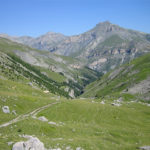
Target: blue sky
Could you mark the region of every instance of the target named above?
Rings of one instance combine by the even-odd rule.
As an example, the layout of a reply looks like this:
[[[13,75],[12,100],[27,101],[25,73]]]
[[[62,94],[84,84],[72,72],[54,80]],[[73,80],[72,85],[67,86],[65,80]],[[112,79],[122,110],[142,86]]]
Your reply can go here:
[[[97,23],[105,21],[109,21],[113,23],[113,24],[117,24],[123,27],[137,30],[145,32],[150,33],[150,0],[0,0],[0,33],[6,33],[10,35],[15,35],[19,36],[23,35],[38,36],[45,33],[49,31],[58,32],[62,33],[66,35],[73,35],[77,34],[82,33],[94,27]]]

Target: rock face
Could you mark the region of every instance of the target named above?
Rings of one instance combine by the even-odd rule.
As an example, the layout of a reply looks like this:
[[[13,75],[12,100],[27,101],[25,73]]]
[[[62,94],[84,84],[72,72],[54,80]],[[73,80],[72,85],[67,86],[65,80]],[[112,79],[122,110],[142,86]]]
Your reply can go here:
[[[2,109],[4,113],[10,113],[9,107],[7,106],[3,106]]]
[[[149,66],[150,60],[150,54],[146,54],[146,55],[140,57],[134,60],[127,64],[117,68],[105,75],[103,77],[87,86],[82,96],[83,97],[93,97],[102,98],[108,97],[108,99],[112,96],[114,101],[112,103],[113,106],[119,106],[127,100],[137,101],[144,100],[145,102],[149,102],[150,100],[150,70]],[[124,96],[127,94],[132,95],[134,96],[127,96],[129,97]],[[113,95],[117,95],[116,97]]]
[[[92,29],[82,34],[73,36],[65,36],[61,34],[52,32],[46,33],[46,34],[36,38],[26,37],[11,37],[7,35],[0,35],[0,37],[3,37],[25,44],[34,48],[47,50],[54,53],[63,55],[68,56],[72,56],[81,60],[84,60],[88,66],[89,67],[96,70],[103,72],[104,71],[109,71],[111,68],[111,66],[118,66],[118,64],[123,64],[144,53],[150,52],[150,41],[148,37],[150,36],[149,34],[143,33],[137,31],[125,29],[106,21],[98,24]],[[79,68],[79,66],[75,65],[72,67]]]
[[[43,143],[37,138],[36,137],[28,136],[23,136],[29,140],[25,142],[24,141],[18,142],[14,144],[12,150],[46,150]]]
[[[137,94],[135,93],[144,94],[150,92],[150,76],[148,79],[144,80],[139,83],[128,89],[128,92],[132,94]]]

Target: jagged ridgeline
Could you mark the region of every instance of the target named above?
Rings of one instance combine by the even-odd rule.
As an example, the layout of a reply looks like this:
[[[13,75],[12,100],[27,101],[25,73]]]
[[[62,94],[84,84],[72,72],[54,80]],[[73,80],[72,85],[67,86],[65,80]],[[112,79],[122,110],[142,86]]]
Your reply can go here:
[[[52,54],[49,52],[42,52],[38,50],[13,42],[3,38],[0,38],[0,73],[3,77],[20,82],[24,81],[26,83],[31,85],[32,86],[36,86],[43,89],[43,90],[47,90],[57,95],[61,95],[69,98],[70,97],[74,98],[72,97],[79,96],[82,92],[84,87],[88,84],[96,79],[101,74],[99,73],[88,68],[89,67],[80,66],[80,64],[76,65],[74,64],[77,64],[77,60],[69,57],[66,57]]]
[[[0,35],[1,37],[5,37],[14,41],[19,42],[37,49],[45,50],[50,51],[53,53],[62,55],[67,56],[71,56],[80,59],[82,63],[93,69],[106,73],[110,70],[118,67],[118,64],[124,64],[135,58],[144,54],[145,53],[150,52],[150,34],[132,30],[126,29],[119,26],[106,21],[98,24],[92,29],[84,33],[78,35],[70,36],[66,36],[58,33],[50,32],[36,38],[26,36],[18,37],[14,37],[6,35]],[[84,63],[83,62],[84,59]]]

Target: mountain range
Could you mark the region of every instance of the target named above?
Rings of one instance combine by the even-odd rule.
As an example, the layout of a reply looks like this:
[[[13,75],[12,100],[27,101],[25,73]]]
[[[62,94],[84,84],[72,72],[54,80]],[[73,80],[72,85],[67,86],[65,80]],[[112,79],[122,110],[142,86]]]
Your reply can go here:
[[[18,37],[14,37],[3,34],[0,35],[0,37],[4,37],[16,42],[24,44],[37,49],[49,51],[53,53],[61,55],[68,56],[82,60],[82,65],[85,65],[92,69],[105,73],[112,69],[116,68],[117,66],[125,63],[145,53],[150,52],[150,34],[145,33],[128,29],[125,29],[107,21],[98,24],[92,29],[82,34],[71,36],[66,36],[59,33],[49,32],[43,35],[36,38],[26,36]]]
[[[47,51],[43,51],[31,48],[25,45],[20,44],[4,38],[0,38],[0,63],[2,76],[6,76],[12,80],[11,75],[14,78],[18,76],[21,76],[25,78],[29,78],[31,83],[34,84],[34,83],[41,88],[49,90],[53,93],[58,93],[56,94],[62,95],[69,96],[73,98],[80,95],[86,85],[95,80],[100,76],[100,73],[89,68],[85,66],[79,66],[81,63],[78,59],[57,55]],[[27,72],[28,69],[28,74]],[[36,78],[38,77],[39,79]]]
[[[104,22],[96,25],[96,27],[82,34],[73,36],[65,36],[62,34],[51,32],[36,38],[26,36],[20,37],[14,37],[4,34],[0,34],[0,150],[23,150],[27,149],[44,150],[129,150],[149,150],[150,146],[150,108],[150,34],[140,32],[122,28],[109,22]]]

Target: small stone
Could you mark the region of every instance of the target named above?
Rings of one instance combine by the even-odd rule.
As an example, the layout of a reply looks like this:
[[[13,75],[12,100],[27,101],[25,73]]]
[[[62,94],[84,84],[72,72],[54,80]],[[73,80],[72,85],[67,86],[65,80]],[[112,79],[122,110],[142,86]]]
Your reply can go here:
[[[113,103],[110,105],[114,106],[118,106],[118,107],[122,105],[118,103]]]
[[[6,101],[5,97],[4,99],[2,99],[3,102],[7,102]]]
[[[53,148],[55,149],[51,148],[48,150],[61,150],[61,148]]]
[[[56,122],[51,121],[49,122],[47,123],[49,124],[58,126]]]
[[[122,102],[123,100],[123,98],[121,97],[117,100],[115,101],[118,102]]]
[[[77,147],[76,150],[84,150],[80,147]]]
[[[77,130],[73,129],[72,128],[72,132],[75,132]]]
[[[47,94],[48,93],[50,92],[48,90],[44,90],[46,91],[42,91]]]
[[[65,125],[65,123],[61,122],[59,122],[60,127],[61,126]]]
[[[99,102],[102,104],[105,104],[105,102],[103,101]]]
[[[68,146],[67,145],[66,150],[70,150],[71,148],[72,147]]]
[[[42,116],[38,118],[40,121],[47,122],[48,120],[46,117]]]
[[[12,110],[12,112],[14,115],[18,115],[16,113],[16,110]]]
[[[8,142],[8,146],[13,144],[15,142],[10,141],[12,142]]]
[[[32,82],[29,82],[28,85],[33,86]]]

